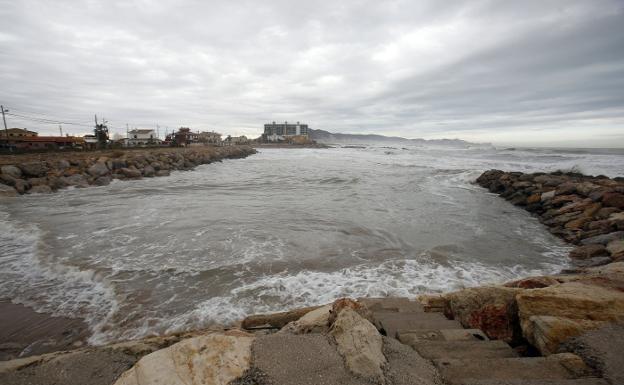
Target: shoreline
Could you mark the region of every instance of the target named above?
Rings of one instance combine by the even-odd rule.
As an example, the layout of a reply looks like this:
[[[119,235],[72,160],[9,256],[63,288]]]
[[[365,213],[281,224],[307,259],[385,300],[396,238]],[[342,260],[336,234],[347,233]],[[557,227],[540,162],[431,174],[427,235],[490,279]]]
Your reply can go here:
[[[88,327],[81,319],[54,316],[44,313],[39,313],[28,307],[20,304],[15,304],[6,300],[0,300],[0,361],[4,361],[24,357],[43,354],[61,350],[69,350],[78,348],[87,344],[87,340],[90,334]]]
[[[8,197],[36,193],[52,193],[70,186],[81,188],[108,185],[113,179],[128,180],[169,176],[172,171],[192,170],[198,165],[221,161],[225,159],[233,159],[244,158],[257,152],[251,146],[231,146],[221,147],[203,146],[201,147],[175,148],[154,148],[123,150],[104,150],[92,152],[57,152],[34,154],[7,155],[0,157],[0,196]]]

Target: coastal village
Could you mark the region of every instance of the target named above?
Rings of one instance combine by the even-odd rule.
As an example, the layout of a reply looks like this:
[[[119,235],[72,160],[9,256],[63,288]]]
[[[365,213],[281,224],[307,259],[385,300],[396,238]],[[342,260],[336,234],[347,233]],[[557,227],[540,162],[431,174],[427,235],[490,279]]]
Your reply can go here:
[[[24,128],[6,128],[0,132],[0,149],[4,152],[53,151],[64,150],[90,150],[108,148],[182,147],[205,146],[223,146],[271,143],[296,144],[307,144],[311,143],[308,125],[298,122],[294,124],[286,122],[278,124],[274,121],[265,125],[262,135],[255,139],[250,139],[245,136],[224,136],[220,133],[213,131],[195,131],[188,127],[181,127],[175,131],[167,134],[162,139],[156,129],[128,129],[124,138],[118,133],[109,138],[109,130],[105,123],[96,123],[94,133],[81,136],[62,135],[62,128],[60,136],[41,135],[35,130]]]
[[[105,186],[115,179],[121,180],[168,176],[172,170],[192,170],[195,166],[229,158],[240,158],[256,153],[255,147],[278,145],[314,145],[307,124],[265,123],[262,135],[252,141],[245,136],[228,136],[224,138],[222,134],[212,131],[193,131],[187,127],[181,127],[161,140],[154,129],[128,129],[126,137],[109,139],[108,127],[103,123],[96,123],[93,135],[77,136],[40,136],[37,131],[21,128],[7,128],[0,133],[0,143],[3,155],[0,159],[0,196],[11,196],[38,193],[50,193],[69,187]]]

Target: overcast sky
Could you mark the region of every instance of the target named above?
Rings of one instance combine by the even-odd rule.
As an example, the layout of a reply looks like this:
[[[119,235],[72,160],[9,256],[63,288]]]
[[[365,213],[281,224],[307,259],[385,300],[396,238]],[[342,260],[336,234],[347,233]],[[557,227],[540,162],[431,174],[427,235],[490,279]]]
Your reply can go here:
[[[52,1],[0,0],[0,102],[14,114],[82,124],[64,124],[65,133],[87,133],[94,114],[106,117],[115,132],[125,132],[125,126],[145,128],[160,126],[160,133],[182,125],[201,130],[215,129],[226,134],[258,136],[267,121],[302,121],[314,128],[347,133],[376,133],[414,138],[456,138],[497,144],[624,147],[624,0],[550,1],[380,1],[182,1],[178,0],[102,1],[56,0]],[[58,133],[58,125],[7,116],[9,126],[27,127],[45,134]]]

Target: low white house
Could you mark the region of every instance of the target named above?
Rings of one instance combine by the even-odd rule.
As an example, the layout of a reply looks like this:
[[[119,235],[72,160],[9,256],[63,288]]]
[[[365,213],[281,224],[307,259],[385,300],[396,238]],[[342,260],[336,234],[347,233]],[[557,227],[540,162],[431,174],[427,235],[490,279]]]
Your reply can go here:
[[[156,132],[151,129],[135,129],[129,131],[125,142],[125,147],[133,147],[160,144],[161,140],[157,138]]]

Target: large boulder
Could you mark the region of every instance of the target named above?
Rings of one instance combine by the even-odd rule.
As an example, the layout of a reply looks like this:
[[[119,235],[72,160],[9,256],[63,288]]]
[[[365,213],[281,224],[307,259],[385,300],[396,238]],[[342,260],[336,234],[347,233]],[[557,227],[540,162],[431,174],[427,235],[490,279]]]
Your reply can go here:
[[[445,295],[446,303],[444,312],[447,317],[460,321],[464,327],[469,328],[481,329],[489,338],[502,340],[508,342],[514,342],[520,340],[521,334],[519,327],[515,296],[524,290],[516,287],[485,286],[460,290]]]
[[[580,335],[588,330],[595,329],[605,324],[605,322],[599,321],[594,321],[551,316],[531,316],[527,324],[527,340],[534,346],[544,355],[554,354],[558,352],[560,344],[573,337]]]
[[[332,308],[332,304],[329,304],[316,309],[309,312],[297,320],[289,323],[278,332],[281,333],[304,334],[313,333],[319,333],[327,331],[329,324],[329,320]]]
[[[624,240],[620,239],[621,240],[614,240],[610,242],[609,243],[606,248],[612,256],[613,255],[618,255],[624,253]]]
[[[31,187],[32,188],[26,192],[29,194],[48,194],[52,193],[52,190],[50,186],[46,185],[38,185]]]
[[[45,164],[41,162],[30,162],[28,163],[20,164],[19,167],[24,175],[28,177],[40,177],[45,176],[47,170]]]
[[[254,339],[252,335],[241,332],[227,332],[204,335],[183,340],[167,348],[156,351],[142,358],[131,369],[127,371],[116,381],[114,385],[149,385],[156,384],[179,385],[197,384],[210,385],[225,385],[242,376],[245,371],[249,369],[251,357],[251,346]]]
[[[92,176],[96,178],[103,176],[109,173],[109,170],[105,162],[97,162],[88,168],[88,173]]]
[[[11,165],[5,165],[0,168],[1,173],[9,176],[13,178],[21,178],[22,176],[22,171],[18,167]]]
[[[533,342],[543,354],[549,354],[555,351],[558,343],[569,337],[580,333],[597,325],[596,321],[613,322],[624,321],[624,293],[622,289],[621,273],[604,268],[586,276],[577,277],[577,281],[572,281],[539,289],[523,291],[516,296],[518,308],[518,313],[523,334],[527,340]],[[546,316],[556,318],[538,318]],[[587,323],[582,321],[593,321],[593,323]]]
[[[87,187],[89,186],[88,181],[84,175],[80,174],[76,174],[66,177],[62,177],[60,178],[64,184],[69,185],[67,186],[83,187]]]
[[[17,190],[13,187],[7,185],[1,184],[0,185],[0,197],[10,197],[17,196],[18,194]]]
[[[142,175],[141,171],[135,168],[121,168],[120,171],[126,178],[140,178]]]
[[[569,257],[575,259],[586,259],[601,256],[607,255],[608,254],[607,250],[604,245],[600,244],[587,244],[589,245],[580,246],[574,249],[570,252]]]
[[[608,192],[610,193],[605,193],[602,199],[603,204],[606,206],[611,207],[615,207],[620,209],[624,209],[624,194],[617,193],[613,192],[614,193]]]
[[[154,168],[150,165],[144,167],[143,172],[142,172],[145,177],[154,177],[156,172]]]
[[[329,325],[333,324],[337,317],[343,309],[350,309],[354,311],[367,320],[373,322],[372,314],[369,308],[364,304],[360,302],[350,298],[340,298],[333,302],[332,307],[328,321]]]
[[[611,242],[615,240],[624,239],[624,231],[618,231],[607,234],[605,234],[592,237],[583,239],[581,242],[583,245],[596,244],[606,245]]]
[[[330,335],[335,339],[338,352],[344,357],[346,366],[352,373],[377,383],[383,382],[384,377],[383,370],[387,362],[382,350],[383,348],[383,342],[382,337],[374,326],[352,309],[345,308],[338,315],[330,331]]]

